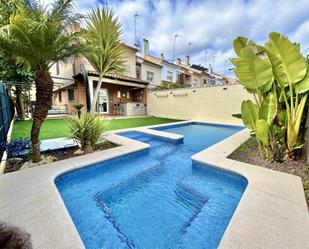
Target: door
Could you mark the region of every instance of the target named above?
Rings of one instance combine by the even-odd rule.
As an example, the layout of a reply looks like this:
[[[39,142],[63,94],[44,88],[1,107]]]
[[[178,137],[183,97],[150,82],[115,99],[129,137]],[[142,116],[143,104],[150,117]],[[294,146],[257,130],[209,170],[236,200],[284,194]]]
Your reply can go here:
[[[97,112],[102,113],[109,113],[109,105],[108,94],[108,90],[106,89],[101,89],[99,92],[97,104]]]

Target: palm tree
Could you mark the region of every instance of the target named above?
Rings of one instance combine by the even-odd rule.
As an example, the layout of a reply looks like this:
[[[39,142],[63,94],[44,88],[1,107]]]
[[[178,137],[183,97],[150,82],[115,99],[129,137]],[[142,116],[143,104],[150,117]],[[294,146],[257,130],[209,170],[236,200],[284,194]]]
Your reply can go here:
[[[34,80],[36,88],[36,99],[35,108],[33,114],[33,122],[31,132],[31,137],[33,153],[33,162],[40,162],[40,146],[39,135],[41,126],[45,119],[52,103],[53,81],[49,72],[50,67],[55,63],[59,61],[68,62],[73,56],[79,52],[81,47],[76,43],[77,34],[69,33],[68,28],[79,17],[72,12],[73,0],[56,0],[49,8],[45,8],[36,0],[21,0],[16,2],[16,11],[10,18],[10,23],[1,29],[7,32],[0,32],[0,46],[15,55],[17,62],[27,66],[34,72]]]
[[[97,7],[90,12],[85,23],[86,28],[82,35],[87,49],[84,53],[85,56],[99,75],[99,79],[98,82],[91,105],[91,112],[95,111],[97,99],[102,83],[104,75],[109,74],[116,74],[121,73],[125,70],[124,63],[124,50],[120,38],[122,34],[121,27],[117,18],[114,18],[112,11],[105,8]]]

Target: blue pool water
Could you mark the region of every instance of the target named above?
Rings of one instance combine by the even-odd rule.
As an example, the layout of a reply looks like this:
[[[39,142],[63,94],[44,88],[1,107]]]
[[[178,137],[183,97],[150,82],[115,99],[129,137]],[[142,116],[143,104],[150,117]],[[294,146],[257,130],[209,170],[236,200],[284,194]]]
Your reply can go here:
[[[109,249],[134,248],[148,249],[161,248],[205,248],[209,249],[217,247],[239,201],[247,185],[247,181],[240,176],[203,165],[193,164],[190,156],[239,131],[242,127],[211,125],[193,123],[180,126],[175,125],[162,128],[166,131],[184,135],[183,143],[168,141],[159,138],[134,131],[124,133],[120,135],[150,144],[150,149],[100,163],[92,166],[69,172],[57,178],[55,182],[76,227],[86,248],[90,249],[103,248]]]

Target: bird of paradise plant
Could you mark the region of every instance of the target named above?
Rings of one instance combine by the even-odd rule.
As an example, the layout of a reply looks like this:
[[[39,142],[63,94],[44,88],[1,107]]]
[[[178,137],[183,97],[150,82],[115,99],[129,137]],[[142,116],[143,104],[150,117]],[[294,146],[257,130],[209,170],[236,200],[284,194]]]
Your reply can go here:
[[[295,149],[302,148],[302,143],[299,134],[304,109],[307,99],[309,87],[309,73],[308,64],[300,52],[300,48],[299,44],[294,44],[286,37],[279,33],[273,32],[269,34],[269,39],[264,46],[257,45],[250,39],[243,37],[239,37],[234,40],[234,48],[237,58],[231,59],[231,61],[235,67],[234,71],[241,83],[254,97],[255,103],[250,100],[243,101],[241,108],[241,114],[243,122],[247,128],[251,129],[253,136],[257,139],[259,147],[260,153],[265,155],[268,160],[273,159],[278,152],[284,147],[284,154],[293,159]]]

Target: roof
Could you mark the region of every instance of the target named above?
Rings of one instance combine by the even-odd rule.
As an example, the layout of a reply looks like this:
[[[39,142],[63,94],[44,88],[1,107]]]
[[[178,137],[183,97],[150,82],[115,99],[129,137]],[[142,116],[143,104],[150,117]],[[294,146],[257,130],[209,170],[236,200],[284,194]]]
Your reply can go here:
[[[162,67],[162,60],[158,58],[148,55],[146,56],[141,53],[138,52],[137,54],[137,58],[138,57],[142,59],[147,62],[151,63],[157,66]]]
[[[148,81],[140,80],[140,79],[127,76],[120,75],[116,75],[106,74],[104,77],[104,78],[115,79],[115,80],[131,82],[136,83],[140,83],[146,85],[150,84],[149,83]],[[97,72],[93,71],[88,71],[88,75],[91,76],[97,76],[98,78],[99,74]],[[77,75],[73,78],[78,77],[78,75]],[[81,75],[80,73],[79,75]]]
[[[132,50],[138,51],[139,50],[135,47],[128,45],[124,43],[122,43],[123,46]]]

